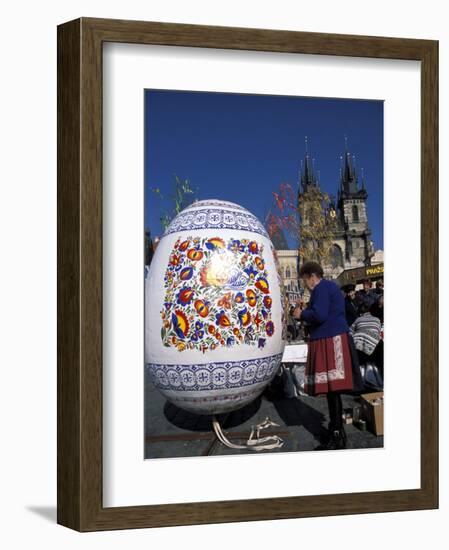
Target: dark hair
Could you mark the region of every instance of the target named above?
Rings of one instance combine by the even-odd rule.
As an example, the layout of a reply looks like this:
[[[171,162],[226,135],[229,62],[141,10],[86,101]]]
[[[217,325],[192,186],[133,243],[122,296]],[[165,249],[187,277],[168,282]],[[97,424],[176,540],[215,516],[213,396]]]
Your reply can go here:
[[[369,312],[371,312],[371,309],[369,305],[366,301],[363,301],[360,305],[358,309],[359,309],[359,313],[362,314]]]
[[[324,274],[322,267],[316,262],[312,261],[308,261],[304,263],[300,269],[299,276],[302,277],[306,276],[310,276],[313,274],[317,275],[318,277],[322,278]]]

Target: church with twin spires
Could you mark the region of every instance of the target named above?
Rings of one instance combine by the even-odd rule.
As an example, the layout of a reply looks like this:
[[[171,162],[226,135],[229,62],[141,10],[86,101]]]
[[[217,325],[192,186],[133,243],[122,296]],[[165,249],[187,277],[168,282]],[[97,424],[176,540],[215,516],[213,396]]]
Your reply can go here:
[[[317,259],[311,254],[309,258],[307,251],[312,251],[319,241],[315,227],[317,217],[323,220],[326,230],[326,241],[328,252],[322,262],[326,277],[335,279],[345,270],[371,265],[374,254],[374,248],[367,216],[367,201],[368,195],[363,174],[360,182],[355,166],[354,158],[349,151],[346,137],[344,155],[341,156],[341,164],[336,197],[330,197],[326,202],[325,193],[320,189],[319,173],[315,169],[315,163],[309,153],[306,137],[305,155],[299,172],[298,207],[300,219],[299,234],[301,254],[296,250],[288,249],[286,240],[281,232],[274,241],[286,290],[293,298],[299,290],[298,272],[301,264],[309,259]],[[309,205],[326,204],[318,212]]]
[[[323,267],[327,277],[335,278],[344,270],[371,265],[371,259],[374,254],[374,248],[367,216],[367,202],[368,194],[366,190],[363,174],[360,183],[355,167],[354,158],[348,149],[347,141],[345,137],[345,151],[341,159],[339,182],[336,201],[332,196],[325,211],[321,213],[326,221],[327,229],[327,238],[330,242],[330,252],[323,263]],[[306,148],[305,157],[301,165],[298,198],[298,207],[300,215],[300,238],[302,250],[307,250],[309,237],[313,231],[313,220],[309,219],[307,208],[311,197],[324,196],[320,188],[319,179],[314,167],[314,162],[310,157],[306,139]],[[303,257],[304,262],[309,258]]]

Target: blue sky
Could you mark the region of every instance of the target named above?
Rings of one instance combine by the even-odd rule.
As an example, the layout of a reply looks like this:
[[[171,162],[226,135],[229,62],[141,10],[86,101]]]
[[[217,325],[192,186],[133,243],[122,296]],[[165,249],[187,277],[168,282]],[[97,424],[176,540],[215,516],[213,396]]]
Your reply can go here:
[[[154,236],[162,234],[161,211],[170,209],[174,185],[174,174],[189,181],[198,199],[215,198],[233,201],[245,207],[262,220],[273,202],[272,191],[277,190],[281,183],[290,183],[296,192],[301,159],[305,153],[305,136],[307,136],[310,156],[315,159],[315,168],[320,171],[321,188],[330,194],[337,195],[339,179],[340,157],[344,152],[346,134],[350,151],[354,156],[359,176],[363,167],[366,181],[368,217],[376,250],[383,247],[383,101],[242,94],[156,90],[145,90],[145,224]],[[163,199],[152,192],[152,188],[160,188]]]

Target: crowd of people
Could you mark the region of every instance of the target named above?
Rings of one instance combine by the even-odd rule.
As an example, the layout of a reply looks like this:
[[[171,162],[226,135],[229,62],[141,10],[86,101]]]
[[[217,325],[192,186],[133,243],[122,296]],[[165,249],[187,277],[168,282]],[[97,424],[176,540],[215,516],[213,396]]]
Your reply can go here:
[[[383,341],[384,305],[383,280],[376,281],[374,289],[371,280],[367,279],[363,281],[363,288],[356,292],[354,284],[344,285],[341,289],[345,297],[345,316],[359,356],[359,361],[362,366],[373,365],[378,369],[381,378],[383,378]]]
[[[312,396],[326,395],[329,409],[329,422],[326,439],[315,449],[320,450],[346,448],[346,436],[342,419],[342,404],[341,393],[360,393],[365,389],[364,370],[363,366],[370,365],[383,373],[383,281],[377,281],[374,290],[370,280],[363,281],[363,288],[356,293],[355,285],[347,285],[341,289],[334,281],[325,279],[322,267],[317,262],[307,262],[300,268],[300,277],[304,285],[310,291],[310,300],[306,303],[302,298],[290,312],[291,319],[299,322],[301,330],[305,332],[308,348],[304,390],[307,395]]]
[[[363,288],[356,291],[356,285],[350,283],[339,288],[344,295],[345,316],[359,356],[360,365],[371,364],[375,365],[383,378],[383,347],[384,299],[384,284],[382,279],[378,280],[373,284],[368,278],[362,282]],[[294,312],[296,306],[292,305],[289,310],[288,323],[288,336],[290,341],[308,339],[308,328],[306,324],[301,322],[295,317]]]

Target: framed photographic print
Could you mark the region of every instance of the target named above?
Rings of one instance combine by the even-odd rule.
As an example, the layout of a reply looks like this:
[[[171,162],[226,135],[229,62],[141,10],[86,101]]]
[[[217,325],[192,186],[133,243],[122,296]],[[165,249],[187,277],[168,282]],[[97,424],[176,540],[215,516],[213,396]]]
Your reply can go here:
[[[438,45],[436,41],[82,18],[58,26],[58,523],[80,531],[168,526],[437,508],[438,496]]]

